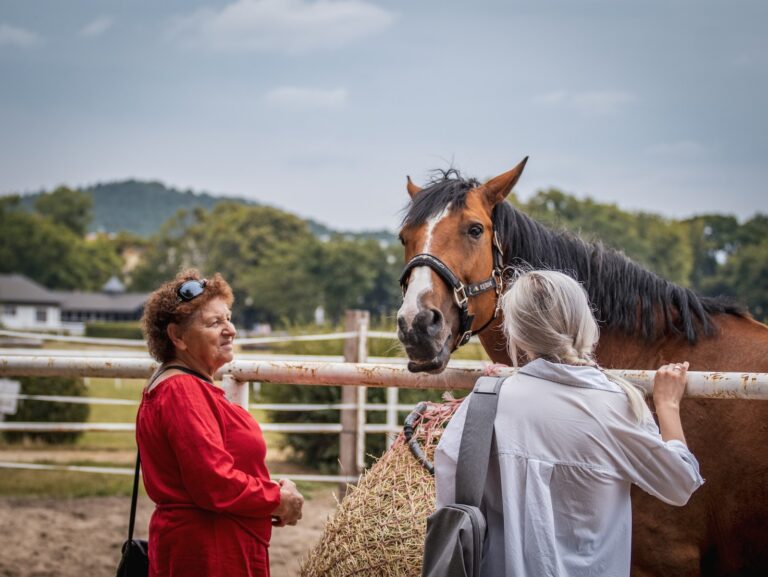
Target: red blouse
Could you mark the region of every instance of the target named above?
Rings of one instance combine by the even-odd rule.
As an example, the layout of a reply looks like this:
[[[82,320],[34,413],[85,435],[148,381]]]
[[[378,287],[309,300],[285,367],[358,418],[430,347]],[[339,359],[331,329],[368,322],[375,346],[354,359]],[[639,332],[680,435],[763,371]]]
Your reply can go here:
[[[226,400],[222,390],[193,376],[184,374],[171,376],[144,395],[138,411],[136,432],[146,492],[156,505],[149,527],[150,577],[204,577],[260,577],[269,575],[268,547],[272,529],[271,514],[280,502],[280,486],[271,480],[265,463],[266,445],[259,425],[245,409]]]

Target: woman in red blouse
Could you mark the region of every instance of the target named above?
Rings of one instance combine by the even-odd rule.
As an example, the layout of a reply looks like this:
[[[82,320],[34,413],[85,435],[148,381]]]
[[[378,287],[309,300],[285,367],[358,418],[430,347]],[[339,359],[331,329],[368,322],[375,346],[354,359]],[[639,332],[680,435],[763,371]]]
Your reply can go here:
[[[162,364],[144,392],[137,416],[137,438],[147,493],[156,505],[149,527],[150,577],[256,577],[269,576],[268,547],[273,526],[295,525],[301,517],[303,498],[290,480],[272,481],[265,463],[266,447],[259,425],[245,409],[226,400],[222,390],[213,384],[214,373],[233,358],[233,342],[236,332],[231,320],[232,289],[220,275],[202,280],[196,270],[186,270],[151,294],[145,306],[142,323],[150,354]]]

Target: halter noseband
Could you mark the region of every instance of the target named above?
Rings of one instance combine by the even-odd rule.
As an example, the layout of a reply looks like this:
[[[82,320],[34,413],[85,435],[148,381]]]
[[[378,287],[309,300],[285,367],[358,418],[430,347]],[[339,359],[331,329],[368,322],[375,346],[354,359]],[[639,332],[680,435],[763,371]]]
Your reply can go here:
[[[404,295],[406,291],[411,271],[417,267],[425,266],[431,269],[453,290],[454,300],[459,310],[459,333],[462,335],[457,345],[457,349],[467,343],[471,337],[481,332],[489,326],[491,322],[497,318],[500,304],[498,300],[503,287],[502,273],[503,267],[503,251],[495,227],[492,229],[493,241],[492,245],[493,267],[491,277],[479,282],[465,285],[451,269],[445,263],[435,256],[425,253],[415,255],[405,266],[399,280]],[[472,331],[472,326],[475,316],[469,312],[468,302],[470,298],[492,289],[496,290],[497,302],[492,317],[478,330]]]

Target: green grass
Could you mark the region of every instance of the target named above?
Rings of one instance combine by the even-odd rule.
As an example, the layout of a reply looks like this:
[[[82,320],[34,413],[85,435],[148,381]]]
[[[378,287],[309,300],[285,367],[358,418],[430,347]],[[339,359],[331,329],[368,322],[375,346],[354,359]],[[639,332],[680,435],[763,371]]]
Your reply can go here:
[[[97,378],[90,378],[88,382],[88,390],[89,396],[103,398],[127,399],[139,401],[145,381],[133,379],[124,379],[120,380]],[[135,449],[135,437],[133,432],[86,432],[78,440],[75,446],[87,450],[106,450]],[[91,411],[88,422],[97,423],[107,422],[124,423],[134,423],[138,406],[124,405],[91,405]]]
[[[122,496],[132,494],[132,476],[122,475],[60,471],[22,470],[4,469],[0,475],[0,496],[32,496],[60,498],[71,498],[91,496]]]

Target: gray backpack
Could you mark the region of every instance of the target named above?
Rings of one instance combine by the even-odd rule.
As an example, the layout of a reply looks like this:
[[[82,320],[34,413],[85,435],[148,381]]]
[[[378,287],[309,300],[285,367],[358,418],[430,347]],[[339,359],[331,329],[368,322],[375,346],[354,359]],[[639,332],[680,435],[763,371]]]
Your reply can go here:
[[[486,530],[486,520],[480,506],[486,479],[493,437],[493,430],[500,387],[505,377],[481,377],[477,382],[470,398],[461,441],[456,473],[455,503],[440,508],[428,518],[423,561],[422,577],[479,577]]]

